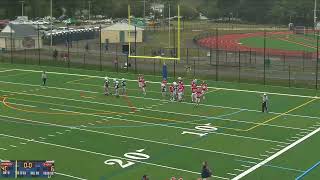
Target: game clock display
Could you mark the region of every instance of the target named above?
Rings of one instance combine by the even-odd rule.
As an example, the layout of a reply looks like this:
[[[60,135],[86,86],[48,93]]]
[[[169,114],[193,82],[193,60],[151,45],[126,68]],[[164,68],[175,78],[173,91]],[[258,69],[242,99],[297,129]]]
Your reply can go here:
[[[30,177],[35,178],[35,177],[44,178],[51,178],[54,174],[54,161],[42,160],[44,161],[24,160],[1,160],[0,163],[0,178],[21,178],[26,177],[26,178]]]

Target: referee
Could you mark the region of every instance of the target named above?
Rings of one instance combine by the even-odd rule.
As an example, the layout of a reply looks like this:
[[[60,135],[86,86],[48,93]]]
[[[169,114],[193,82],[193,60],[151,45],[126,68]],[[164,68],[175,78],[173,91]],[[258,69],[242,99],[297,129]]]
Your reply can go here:
[[[45,71],[43,71],[42,74],[41,78],[42,80],[42,86],[46,86],[47,79],[47,75]]]
[[[262,111],[263,113],[267,113],[268,111],[268,101],[269,101],[268,97],[266,93],[264,93],[262,97]]]

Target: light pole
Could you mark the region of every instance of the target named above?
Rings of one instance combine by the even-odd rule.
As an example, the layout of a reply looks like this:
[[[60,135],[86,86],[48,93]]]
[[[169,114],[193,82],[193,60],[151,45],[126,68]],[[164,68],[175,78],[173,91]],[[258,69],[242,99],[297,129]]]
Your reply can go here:
[[[53,10],[53,5],[52,0],[50,0],[50,27],[51,25],[50,30],[51,28],[50,37],[50,49],[52,49],[53,43],[53,38],[52,34],[53,30],[53,26],[52,28],[53,24],[52,22],[53,20],[53,12],[52,8]]]
[[[24,15],[24,5],[25,1],[19,1],[21,4],[21,9],[22,13],[21,13],[23,17]]]
[[[317,25],[317,0],[315,0],[314,3],[314,29],[316,29]]]
[[[91,5],[92,1],[88,1],[89,9],[89,20],[91,20]]]

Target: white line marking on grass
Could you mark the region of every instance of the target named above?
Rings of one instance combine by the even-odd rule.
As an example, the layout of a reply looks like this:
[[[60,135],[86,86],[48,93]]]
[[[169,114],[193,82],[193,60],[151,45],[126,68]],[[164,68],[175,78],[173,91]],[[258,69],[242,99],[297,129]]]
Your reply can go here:
[[[11,147],[16,148],[18,146],[12,145],[8,145]]]
[[[28,105],[24,104],[20,104],[16,103],[8,102],[10,104],[21,106],[29,107],[34,108],[36,108],[36,106]]]
[[[275,145],[281,148],[286,147],[283,145]]]
[[[47,138],[41,137],[38,138],[45,140]]]
[[[28,143],[20,142],[20,144],[25,145]]]
[[[182,145],[167,143],[159,141],[152,140],[139,138],[128,136],[110,133],[98,131],[87,129],[83,129],[75,127],[73,128],[76,130],[93,133],[98,134],[102,134],[110,136],[118,137],[126,139],[130,139],[140,141],[169,146],[182,148],[185,149],[189,149],[199,151],[208,152],[213,153],[226,155],[231,156],[244,158],[249,159],[262,160],[261,158],[245,156],[236,154],[223,152],[205,149],[204,149],[193,147]],[[6,116],[1,116],[4,117],[19,120],[23,121],[49,125],[64,128],[69,128],[71,127],[67,126],[57,124],[42,122],[30,120],[25,119]]]
[[[254,93],[261,94],[266,93],[270,95],[275,95],[293,97],[298,97],[316,99],[314,98],[319,99],[318,97],[310,96],[299,95],[291,94],[278,93],[262,91],[261,91],[243,90],[239,89],[223,88],[215,87],[210,87],[210,89],[222,90],[240,92]],[[85,75],[81,74],[65,73],[57,72],[51,71],[53,72],[47,72],[50,74],[62,75],[75,76],[82,77],[95,78],[102,79],[105,77],[99,76]],[[43,72],[41,71],[33,70],[19,69],[13,69],[11,70],[30,72]],[[147,81],[148,83],[153,84],[159,84],[159,82],[149,81]],[[127,79],[127,81],[131,82],[135,82],[138,80],[133,80]],[[191,85],[186,85],[184,86],[188,87]],[[110,78],[112,78],[111,76]]]
[[[96,124],[90,123],[87,124],[94,126]]]
[[[55,135],[48,134],[48,136],[53,137],[55,137]]]
[[[89,180],[87,179],[82,178],[78,177],[77,177],[70,175],[65,174],[57,172],[53,173],[55,174],[63,176],[68,177],[75,179],[82,180]]]
[[[64,131],[70,132],[72,130],[67,129]]]
[[[301,143],[307,139],[311,137],[320,131],[320,128],[317,129],[300,139],[291,144],[280,151],[276,153],[268,158],[252,167],[239,175],[232,180],[238,180],[244,177],[250,173],[254,171],[264,165],[276,158],[282,154],[286,152],[297,145]]]
[[[266,153],[273,154],[275,152],[267,151],[266,152]]]
[[[46,142],[38,141],[32,139],[32,142],[40,144],[48,145],[61,148],[77,151],[87,153],[101,156],[114,158],[126,160],[137,162],[143,164],[159,167],[167,169],[175,170],[183,172],[188,172],[188,173],[200,175],[202,173],[186,170],[162,165],[151,163],[146,162],[137,160],[129,159],[122,157],[115,156],[97,152],[81,149],[67,146],[51,143]],[[22,140],[27,141],[31,141],[31,140],[26,138],[15,136],[4,134],[0,134],[0,136],[8,137],[10,138]],[[228,178],[221,177],[217,176],[211,176],[220,179],[225,179],[227,180]]]
[[[248,124],[261,125],[261,123],[257,123],[244,121],[228,119],[224,118],[214,117],[205,116],[197,115],[182,113],[166,111],[156,110],[154,109],[138,108],[137,109],[147,110],[148,111],[166,113],[178,115],[189,116],[200,118],[216,119],[221,120],[235,122],[247,123]],[[15,92],[17,94],[21,94],[31,96],[43,97],[48,98],[64,100],[79,102],[81,102],[93,104],[106,105],[118,107],[129,108],[131,107],[128,106],[117,105],[104,103],[94,101],[90,101],[73,99],[59,97],[51,96],[40,95],[32,94],[25,93]],[[266,124],[262,124],[262,126],[266,126],[282,128],[289,129],[300,130],[302,131],[307,129],[305,129],[297,128],[285,126],[274,125],[265,123]],[[60,104],[60,106],[73,107],[79,108],[80,107],[63,105]],[[188,122],[184,122],[190,124],[198,125],[198,123]],[[49,103],[43,102],[43,104],[52,104],[54,103]],[[57,109],[51,108],[49,109],[54,110],[56,110]],[[131,111],[130,114],[136,113]],[[6,92],[7,91],[1,90],[0,91]],[[110,118],[112,117],[108,117],[106,118]],[[16,98],[11,98],[14,99]]]
[[[245,170],[237,169],[233,169],[236,171],[243,172]]]
[[[121,118],[109,117],[105,117],[105,118],[117,120],[122,121],[132,122],[144,124],[159,126],[171,128],[186,130],[190,130],[194,131],[194,129],[180,127],[176,126],[172,126],[164,124],[151,123],[142,121],[138,121],[126,119]],[[286,142],[277,141],[273,140],[261,139],[259,138],[249,137],[237,135],[228,134],[224,133],[214,132],[210,132],[210,134],[215,134],[228,136],[232,137],[243,138],[248,139],[261,141],[270,142],[274,143],[287,144]],[[58,109],[54,109],[54,110],[64,112],[76,113],[78,114],[92,116],[96,117],[100,117],[104,118],[104,116],[92,114],[83,113],[75,111],[70,111]],[[105,121],[109,121],[104,119],[103,119]],[[197,124],[195,125],[199,125],[201,124]]]
[[[236,110],[242,110],[252,112],[258,112],[260,113],[262,111],[246,109],[242,108],[238,108],[223,106],[214,105],[204,104],[200,104],[203,106],[209,107],[222,108]],[[62,90],[79,92],[83,92],[95,94],[101,94],[101,92],[97,92],[84,90],[74,89],[63,88],[50,86],[50,87],[47,88],[53,89]],[[284,116],[289,116],[306,118],[315,119],[320,119],[320,117],[307,116],[292,114],[287,114]],[[26,84],[22,83],[17,83],[4,81],[0,81],[0,83],[4,83],[11,84],[27,86],[34,86],[38,87],[39,85]],[[129,96],[127,97],[133,98],[151,100],[158,101],[162,99],[149,98],[145,97]],[[268,112],[271,114],[279,115],[284,113],[272,112]],[[195,105],[192,103],[184,102],[180,102],[180,103],[184,104]],[[9,93],[13,91],[6,91],[0,90],[3,92],[7,92]],[[162,101],[168,101],[168,103],[171,101],[165,100]],[[19,94],[18,92],[14,92],[14,93]],[[139,111],[139,109],[135,110],[138,111]],[[120,107],[122,106],[117,106]],[[26,95],[28,95],[27,93]]]
[[[9,149],[3,148],[0,147],[0,150],[4,150],[5,151]]]
[[[281,149],[277,148],[271,148],[272,150],[279,151]]]
[[[0,73],[7,72],[15,71],[15,69],[10,69],[6,70],[1,70]]]
[[[104,123],[100,121],[96,121],[96,122],[102,124],[100,123]]]
[[[63,133],[59,132],[55,132],[58,134],[63,135]]]

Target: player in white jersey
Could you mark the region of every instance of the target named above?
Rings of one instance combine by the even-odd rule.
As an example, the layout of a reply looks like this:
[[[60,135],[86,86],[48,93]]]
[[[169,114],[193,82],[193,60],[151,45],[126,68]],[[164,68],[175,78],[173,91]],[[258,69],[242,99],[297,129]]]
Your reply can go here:
[[[126,81],[123,77],[121,82],[122,90],[122,95],[125,95],[126,93]]]
[[[104,94],[108,96],[110,92],[109,89],[110,82],[108,77],[105,77],[104,88]]]
[[[119,81],[116,80],[114,85],[115,95],[117,97],[119,97]]]

